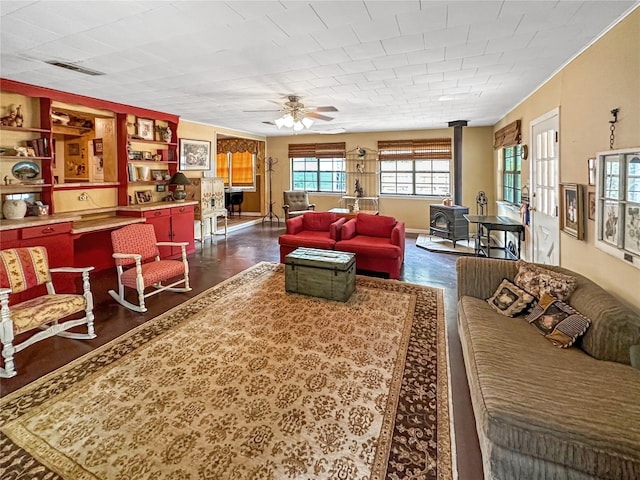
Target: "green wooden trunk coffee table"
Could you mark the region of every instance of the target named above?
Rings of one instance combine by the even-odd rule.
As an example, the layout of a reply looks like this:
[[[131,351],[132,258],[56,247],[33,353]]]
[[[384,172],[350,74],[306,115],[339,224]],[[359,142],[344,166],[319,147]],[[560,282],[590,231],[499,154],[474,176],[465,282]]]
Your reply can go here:
[[[285,257],[285,291],[345,302],[349,299],[355,288],[355,254],[351,253],[308,248],[298,248]]]

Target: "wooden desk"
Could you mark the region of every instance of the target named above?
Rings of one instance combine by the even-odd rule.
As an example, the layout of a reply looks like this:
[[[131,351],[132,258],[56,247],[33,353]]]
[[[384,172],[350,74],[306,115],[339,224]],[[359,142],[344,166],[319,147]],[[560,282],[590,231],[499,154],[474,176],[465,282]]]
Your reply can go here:
[[[494,246],[492,250],[500,250],[504,251],[504,258],[511,259],[520,259],[521,237],[524,231],[523,225],[518,221],[502,216],[476,215],[463,215],[469,223],[476,223],[478,227],[478,231],[475,244],[475,252],[477,256],[485,256],[491,258],[491,230],[504,231],[504,242],[503,247],[498,247]],[[513,232],[517,233],[517,251],[514,253],[508,248],[507,239],[507,232]]]
[[[358,213],[364,213],[372,215],[378,215],[378,211],[374,210],[360,210],[357,212],[350,210],[346,208],[333,208],[328,211],[332,213],[336,213],[339,217],[343,217],[349,219],[355,218]]]

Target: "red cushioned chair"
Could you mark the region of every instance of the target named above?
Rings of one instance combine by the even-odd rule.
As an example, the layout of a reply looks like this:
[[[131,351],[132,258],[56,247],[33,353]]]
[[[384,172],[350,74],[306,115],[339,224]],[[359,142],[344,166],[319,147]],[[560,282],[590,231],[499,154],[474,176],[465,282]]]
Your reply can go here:
[[[356,269],[386,273],[392,279],[398,279],[404,259],[405,245],[405,224],[401,221],[397,221],[394,217],[362,213],[358,213],[356,218],[349,220],[342,226],[340,239],[335,243],[335,250],[356,253]]]
[[[136,312],[146,313],[145,298],[166,290],[174,292],[186,292],[191,290],[188,277],[189,269],[186,254],[187,242],[157,242],[153,224],[133,224],[114,231],[111,235],[118,280],[118,294],[113,290],[108,291],[110,295],[122,305]],[[158,246],[180,246],[182,251],[181,260],[170,260],[160,259]],[[135,305],[125,299],[125,287],[136,289],[138,295],[139,305]],[[162,282],[168,281],[177,277],[182,277],[164,286]],[[147,293],[144,291],[149,287],[155,288]],[[184,283],[184,287],[176,286]]]
[[[329,250],[333,250],[336,242],[340,237],[340,228],[345,223],[345,218],[339,218],[337,214],[329,212],[309,212],[291,218],[286,221],[286,233],[279,237],[280,251],[280,262],[285,263],[285,256],[299,247],[313,248]]]
[[[2,356],[4,360],[4,368],[0,368],[0,377],[8,378],[17,375],[14,363],[14,354],[39,341],[55,335],[73,339],[91,339],[96,337],[94,330],[93,299],[90,288],[89,273],[95,267],[86,267],[82,268],[66,267],[49,268],[47,250],[41,246],[2,250],[0,254],[0,338],[2,345]],[[51,273],[69,273],[82,274],[83,294],[57,294],[52,281]],[[10,305],[10,295],[28,291],[45,284],[47,293],[22,302]],[[17,344],[13,344],[15,336],[32,330],[39,331]],[[81,325],[87,325],[87,333],[73,333],[66,330]],[[78,318],[80,311],[82,316]]]

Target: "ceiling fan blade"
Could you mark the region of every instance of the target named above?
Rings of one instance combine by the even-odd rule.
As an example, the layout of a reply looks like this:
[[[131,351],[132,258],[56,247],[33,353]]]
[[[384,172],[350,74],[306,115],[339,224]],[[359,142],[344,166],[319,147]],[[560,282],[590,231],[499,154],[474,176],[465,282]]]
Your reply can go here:
[[[322,106],[320,107],[311,107],[312,109],[313,110],[317,112],[336,112],[338,111],[336,107],[332,106]]]
[[[315,119],[328,121],[333,120],[333,117],[331,117],[312,112],[308,112],[304,114],[307,117],[313,118]]]

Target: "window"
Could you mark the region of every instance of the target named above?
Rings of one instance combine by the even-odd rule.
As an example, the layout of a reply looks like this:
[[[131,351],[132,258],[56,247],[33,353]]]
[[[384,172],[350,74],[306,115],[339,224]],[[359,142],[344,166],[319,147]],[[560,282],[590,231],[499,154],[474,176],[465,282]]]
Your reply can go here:
[[[257,159],[260,157],[264,158],[264,142],[250,139],[235,137],[229,137],[224,135],[218,134],[216,145],[217,149],[215,175],[224,179],[225,186],[237,189],[251,191],[255,191],[256,187],[256,181]]]
[[[346,148],[344,143],[302,144],[289,144],[289,156],[291,160],[291,189],[315,192],[336,193],[345,193],[346,189],[345,176],[346,178],[345,163]]]
[[[451,169],[452,147],[450,138],[391,141],[382,141],[378,142],[380,165],[380,194],[384,195],[447,196],[451,191]]]
[[[255,154],[248,152],[223,152],[217,154],[216,171],[216,176],[223,178],[225,185],[241,188],[254,188]]]
[[[596,217],[597,247],[613,255],[628,261],[640,269],[640,148],[605,152],[599,155],[597,165]]]
[[[507,147],[503,149],[503,200],[510,203],[518,205],[521,203],[521,145],[518,145]]]

